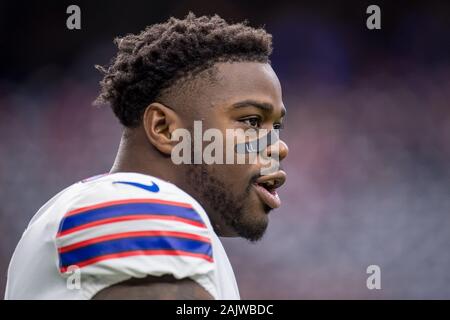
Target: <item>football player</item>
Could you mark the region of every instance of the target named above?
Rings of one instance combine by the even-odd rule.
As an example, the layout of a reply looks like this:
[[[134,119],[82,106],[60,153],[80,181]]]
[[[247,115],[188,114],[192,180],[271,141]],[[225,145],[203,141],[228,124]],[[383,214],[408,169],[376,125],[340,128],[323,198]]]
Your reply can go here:
[[[240,237],[253,241],[260,239],[267,228],[270,211],[281,205],[276,189],[284,183],[286,175],[280,168],[268,174],[261,174],[261,162],[242,164],[174,164],[171,154],[177,142],[172,137],[178,129],[192,131],[194,121],[201,120],[204,130],[214,128],[224,133],[228,129],[279,130],[285,115],[280,83],[268,59],[272,50],[272,37],[263,29],[252,28],[245,23],[229,24],[218,16],[196,16],[190,12],[184,19],[171,18],[164,23],[149,26],[139,34],[129,34],[115,40],[119,51],[108,67],[97,67],[104,75],[98,102],[108,103],[123,126],[123,133],[115,162],[109,173],[80,181],[58,193],[34,214],[14,253],[9,267],[6,299],[240,299],[233,271],[219,237]],[[265,153],[282,161],[288,153],[287,145],[278,138],[265,145]]]

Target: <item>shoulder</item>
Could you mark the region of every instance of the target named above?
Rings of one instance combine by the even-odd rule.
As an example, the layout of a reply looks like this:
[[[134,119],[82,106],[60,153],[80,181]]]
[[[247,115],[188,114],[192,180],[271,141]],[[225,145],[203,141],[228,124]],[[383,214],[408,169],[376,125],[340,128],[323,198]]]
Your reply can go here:
[[[151,176],[132,173],[117,173],[85,180],[68,189],[66,194],[59,201],[66,202],[58,218],[58,228],[54,237],[59,259],[59,271],[63,276],[69,273],[75,268],[79,268],[84,276],[87,292],[86,296],[91,297],[103,288],[130,278],[142,278],[148,276],[170,275],[177,279],[189,277],[200,283],[214,296],[216,295],[213,280],[213,273],[215,266],[212,249],[211,230],[207,216],[195,200],[173,184]]]
[[[123,221],[146,220],[164,220],[204,228],[210,224],[206,214],[194,199],[173,184],[151,176],[133,173],[118,173],[109,175],[104,175],[94,179],[85,180],[75,184],[59,202],[63,203],[63,214],[60,218],[58,234],[67,234],[89,227]]]
[[[93,203],[122,200],[151,199],[176,203],[186,203],[192,205],[195,201],[192,197],[173,184],[155,177],[147,175],[135,173],[116,173],[112,174],[105,174],[92,177],[79,182],[66,189],[63,195],[66,199],[76,203],[78,205],[89,205]]]

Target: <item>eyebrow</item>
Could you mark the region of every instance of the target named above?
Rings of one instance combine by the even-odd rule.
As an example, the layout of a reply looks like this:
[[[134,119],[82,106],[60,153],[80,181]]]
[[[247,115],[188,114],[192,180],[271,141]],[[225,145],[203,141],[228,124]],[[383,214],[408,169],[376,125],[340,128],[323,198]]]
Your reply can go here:
[[[251,106],[267,112],[273,112],[274,108],[272,104],[264,102],[262,102],[254,100],[245,100],[233,104],[232,106],[235,108],[241,108]],[[283,107],[281,111],[281,117],[284,117],[286,113],[286,109]]]

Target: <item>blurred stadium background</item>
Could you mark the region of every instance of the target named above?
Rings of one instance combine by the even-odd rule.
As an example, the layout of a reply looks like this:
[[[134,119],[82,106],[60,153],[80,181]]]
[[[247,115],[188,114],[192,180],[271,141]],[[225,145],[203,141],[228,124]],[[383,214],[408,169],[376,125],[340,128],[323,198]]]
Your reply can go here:
[[[122,130],[109,109],[90,106],[98,91],[99,75],[92,65],[107,63],[114,53],[112,37],[142,30],[147,25],[162,21],[173,15],[181,17],[191,10],[198,15],[217,13],[231,21],[249,20],[252,26],[264,25],[274,36],[273,65],[284,87],[284,97],[288,112],[284,137],[291,150],[284,166],[289,175],[287,185],[281,192],[283,207],[271,215],[271,223],[266,237],[256,245],[237,239],[224,240],[239,283],[242,298],[309,299],[450,298],[450,3],[442,1],[373,1],[382,8],[382,30],[370,31],[365,28],[367,1],[304,1],[296,5],[283,0],[268,3],[196,0],[187,1],[104,1],[0,2],[0,297],[4,291],[8,263],[22,232],[35,211],[61,189],[83,178],[110,170]],[[77,3],[82,9],[82,31],[70,31],[65,28],[66,7]],[[372,264],[380,265],[382,290],[367,290],[366,285],[366,267]]]

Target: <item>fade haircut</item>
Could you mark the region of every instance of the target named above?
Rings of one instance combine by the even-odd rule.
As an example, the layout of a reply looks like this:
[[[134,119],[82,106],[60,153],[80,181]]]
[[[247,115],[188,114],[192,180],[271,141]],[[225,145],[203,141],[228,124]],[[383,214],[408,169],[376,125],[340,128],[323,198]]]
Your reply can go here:
[[[117,37],[114,41],[118,48],[117,54],[112,60],[109,66],[95,66],[104,76],[100,83],[101,91],[94,104],[109,104],[120,121],[125,127],[136,127],[140,125],[144,111],[149,104],[158,100],[162,93],[167,91],[179,80],[186,77],[190,79],[197,74],[211,67],[218,62],[253,62],[270,63],[269,57],[272,51],[272,36],[263,29],[250,27],[246,21],[240,23],[230,24],[217,15],[196,17],[193,13],[189,13],[183,20],[172,17],[166,22],[149,26],[143,31],[138,34],[129,34],[123,37]]]

